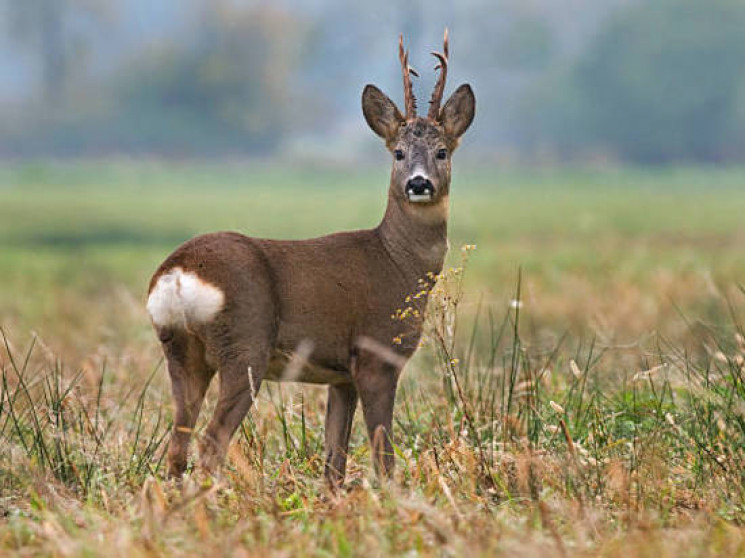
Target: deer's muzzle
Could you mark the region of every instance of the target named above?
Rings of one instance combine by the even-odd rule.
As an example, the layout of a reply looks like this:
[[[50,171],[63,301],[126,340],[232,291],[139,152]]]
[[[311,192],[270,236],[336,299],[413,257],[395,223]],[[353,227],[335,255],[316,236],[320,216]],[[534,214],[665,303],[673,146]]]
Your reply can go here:
[[[406,185],[406,194],[409,201],[415,203],[427,202],[431,201],[434,194],[434,186],[430,180],[420,175],[418,175],[409,180]]]

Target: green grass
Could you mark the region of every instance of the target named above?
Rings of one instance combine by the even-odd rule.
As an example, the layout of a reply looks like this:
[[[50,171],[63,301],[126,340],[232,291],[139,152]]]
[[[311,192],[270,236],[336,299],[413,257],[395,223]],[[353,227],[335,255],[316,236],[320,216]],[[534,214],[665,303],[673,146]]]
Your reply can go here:
[[[15,165],[0,170],[0,314],[5,328],[23,333],[33,330],[51,341],[59,339],[65,357],[72,337],[80,347],[109,340],[108,331],[121,329],[118,313],[89,310],[120,304],[123,297],[141,305],[150,274],[170,251],[182,241],[202,232],[230,229],[257,236],[284,238],[310,237],[344,229],[375,226],[384,210],[387,171],[384,163],[365,172],[335,169],[284,168],[260,163],[183,165],[115,163]],[[519,267],[523,269],[526,291],[536,319],[552,327],[585,326],[589,320],[621,321],[621,327],[605,328],[628,341],[669,322],[674,313],[673,301],[698,314],[709,313],[712,285],[728,288],[745,273],[745,221],[744,170],[570,171],[458,170],[456,160],[450,237],[452,244],[473,243],[479,245],[467,288],[475,299],[506,300]],[[634,318],[614,315],[633,309],[615,303],[627,299],[648,299]]]
[[[743,315],[745,264],[745,169],[589,170],[537,170],[456,168],[452,196],[450,269],[433,295],[425,344],[405,372],[396,411],[397,474],[392,485],[377,487],[361,422],[355,422],[346,491],[334,497],[322,484],[324,389],[267,385],[233,445],[223,475],[213,485],[192,479],[181,488],[163,480],[163,459],[171,417],[168,381],[142,305],[148,278],[160,261],[181,241],[201,232],[229,228],[262,237],[300,238],[377,224],[383,210],[388,176],[384,161],[365,171],[251,164],[172,164],[123,162],[7,165],[0,169],[0,325],[5,335],[0,364],[0,552],[53,555],[99,554],[103,547],[124,555],[282,552],[294,555],[501,554],[644,556],[742,555],[745,551],[745,411]],[[458,245],[477,244],[463,275]]]

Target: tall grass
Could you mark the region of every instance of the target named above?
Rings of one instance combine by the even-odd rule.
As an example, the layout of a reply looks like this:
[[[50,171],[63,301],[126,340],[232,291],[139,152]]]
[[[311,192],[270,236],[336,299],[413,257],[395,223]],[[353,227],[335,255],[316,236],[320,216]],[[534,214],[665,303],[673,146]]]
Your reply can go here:
[[[113,481],[141,484],[147,475],[158,474],[165,449],[164,443],[168,428],[162,398],[155,403],[148,387],[159,366],[154,369],[145,384],[128,387],[107,385],[105,364],[100,371],[95,386],[83,385],[84,371],[69,372],[59,360],[46,358],[40,363],[32,358],[37,347],[37,338],[33,337],[26,352],[18,354],[11,346],[5,332],[1,332],[6,358],[1,361],[0,408],[0,440],[9,450],[5,482],[13,489],[27,481],[29,474],[38,474],[58,482],[84,500]],[[110,397],[108,390],[119,390],[118,397]]]
[[[0,527],[0,548],[54,554],[99,553],[102,540],[124,554],[216,552],[229,553],[355,554],[501,552],[620,555],[737,553],[745,550],[743,496],[745,465],[745,339],[737,317],[742,300],[733,300],[720,314],[731,316],[728,324],[715,327],[682,316],[693,333],[674,340],[655,335],[633,348],[612,346],[563,331],[549,335],[526,326],[531,307],[522,299],[523,276],[518,275],[512,298],[498,305],[468,302],[464,288],[469,248],[464,249],[462,264],[422,283],[431,298],[424,345],[402,382],[395,417],[396,480],[376,489],[362,427],[355,423],[346,492],[333,496],[322,483],[324,390],[268,385],[234,440],[222,475],[206,485],[191,475],[182,486],[164,480],[162,466],[171,414],[163,368],[156,361],[134,378],[106,366],[71,371],[35,339],[21,352],[4,334],[0,402],[1,483],[6,520]]]

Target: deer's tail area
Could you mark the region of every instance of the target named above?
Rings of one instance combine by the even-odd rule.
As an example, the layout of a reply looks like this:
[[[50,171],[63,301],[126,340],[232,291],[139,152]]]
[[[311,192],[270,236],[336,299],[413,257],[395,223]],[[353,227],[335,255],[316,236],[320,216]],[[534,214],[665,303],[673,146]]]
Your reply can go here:
[[[186,271],[180,267],[175,267],[160,275],[155,282],[149,294],[146,307],[160,340],[164,342],[173,335],[173,330],[180,329],[188,329],[193,325],[209,323],[224,306],[225,298],[223,291],[214,285],[201,279],[195,272]]]

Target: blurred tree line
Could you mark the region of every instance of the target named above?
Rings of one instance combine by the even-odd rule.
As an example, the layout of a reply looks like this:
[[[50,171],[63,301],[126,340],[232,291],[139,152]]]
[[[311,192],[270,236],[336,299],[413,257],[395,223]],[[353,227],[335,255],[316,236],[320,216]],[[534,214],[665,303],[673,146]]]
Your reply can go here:
[[[635,4],[615,14],[571,65],[558,68],[535,85],[520,111],[521,125],[525,125],[524,145],[534,148],[546,142],[566,157],[603,151],[623,160],[650,164],[677,161],[712,162],[745,160],[745,3],[740,0],[654,0]]]
[[[0,106],[0,156],[85,156],[120,153],[184,156],[274,154],[299,137],[308,137],[310,143],[330,146],[336,136],[347,144],[349,129],[368,138],[359,116],[359,90],[366,81],[379,81],[395,99],[401,96],[393,45],[399,30],[408,34],[414,66],[423,65],[431,37],[438,37],[443,26],[450,25],[454,42],[453,84],[462,77],[474,83],[479,101],[479,116],[471,141],[473,149],[488,156],[510,155],[521,160],[580,160],[599,157],[636,163],[745,161],[745,2],[738,0],[576,0],[566,4],[548,0],[465,0],[455,5],[437,0],[404,0],[396,11],[338,0],[257,1],[241,0],[164,0],[159,12],[145,12],[146,0],[137,0],[132,4],[163,28],[151,37],[145,29],[136,48],[116,46],[117,29],[132,25],[131,6],[107,0],[0,0],[11,57],[25,56],[38,75],[33,92],[20,98],[4,97]],[[427,70],[417,84],[424,92],[435,76]],[[168,15],[188,14],[173,24]]]
[[[96,80],[75,71],[83,66],[74,47],[95,42],[89,33],[70,24],[82,15],[98,15],[115,8],[105,0],[10,0],[10,22],[18,24],[17,38],[23,46],[35,51],[40,63],[42,96],[14,106],[2,115],[8,124],[0,134],[0,153],[15,155],[94,155],[115,153],[185,155],[268,153],[276,149],[293,118],[290,80],[302,58],[304,25],[283,8],[244,6],[217,0],[200,8],[196,22],[187,28],[179,39],[150,43]],[[296,41],[276,40],[287,35],[297,37]],[[106,25],[100,18],[96,24]]]

